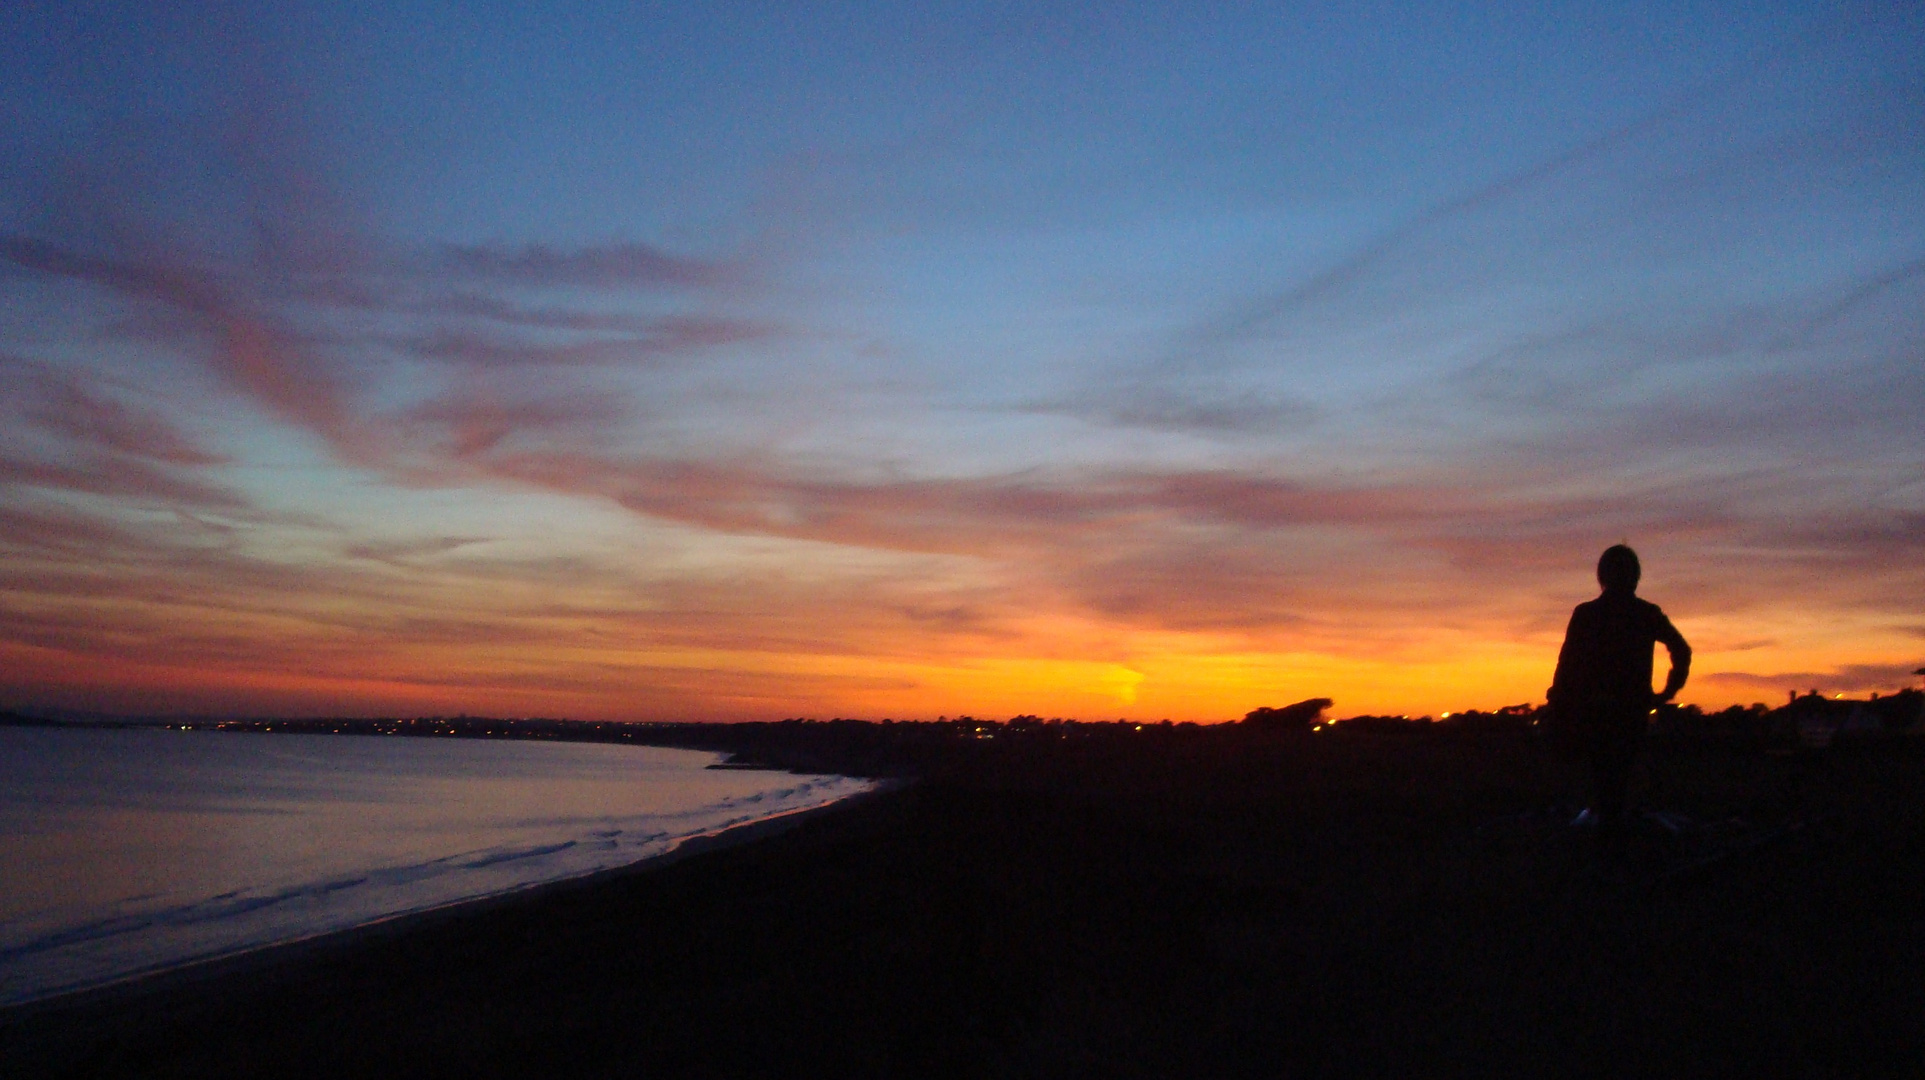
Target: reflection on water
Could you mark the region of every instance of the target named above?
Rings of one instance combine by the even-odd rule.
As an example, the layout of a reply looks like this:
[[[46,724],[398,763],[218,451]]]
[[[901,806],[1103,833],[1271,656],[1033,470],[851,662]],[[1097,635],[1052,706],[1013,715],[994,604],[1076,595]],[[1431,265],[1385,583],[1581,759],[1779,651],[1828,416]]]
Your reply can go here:
[[[625,864],[663,852],[680,839],[763,817],[829,802],[870,787],[850,778],[707,769],[715,755],[647,747],[495,740],[227,734],[201,731],[0,728],[0,937],[0,1004],[22,1001],[204,957],[339,929],[397,914]]]

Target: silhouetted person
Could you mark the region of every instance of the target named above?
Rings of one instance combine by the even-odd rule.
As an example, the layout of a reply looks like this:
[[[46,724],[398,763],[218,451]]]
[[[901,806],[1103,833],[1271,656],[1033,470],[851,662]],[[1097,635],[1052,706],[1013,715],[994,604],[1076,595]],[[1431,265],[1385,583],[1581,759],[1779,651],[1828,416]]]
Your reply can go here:
[[[1560,720],[1570,729],[1593,775],[1596,811],[1602,835],[1614,843],[1623,832],[1629,780],[1655,706],[1671,699],[1687,680],[1692,650],[1658,606],[1634,595],[1642,571],[1634,550],[1618,544],[1603,552],[1596,571],[1603,595],[1578,605],[1571,618],[1548,697]],[[1670,669],[1663,691],[1653,694],[1654,645],[1663,642],[1670,655]]]

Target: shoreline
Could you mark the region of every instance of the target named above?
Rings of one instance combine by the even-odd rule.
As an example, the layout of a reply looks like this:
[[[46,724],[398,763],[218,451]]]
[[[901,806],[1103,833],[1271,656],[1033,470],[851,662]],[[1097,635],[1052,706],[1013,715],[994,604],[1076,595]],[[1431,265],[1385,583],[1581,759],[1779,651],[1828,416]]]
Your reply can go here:
[[[865,802],[912,784],[912,780],[854,777],[874,786],[821,805],[794,809],[681,838],[668,850],[625,864],[387,915],[364,923],[197,958],[177,964],[136,972],[100,983],[0,1006],[0,1027],[32,1018],[34,1014],[109,1005],[120,999],[177,992],[193,986],[299,962],[322,952],[416,932],[442,921],[520,903],[534,904],[573,890],[591,888],[608,881],[658,871],[690,857],[731,848],[780,835],[816,817]]]
[[[0,1074],[39,1077],[475,1076],[1087,1076],[1759,1074],[1918,1076],[1925,1059],[1917,965],[1924,952],[1925,748],[1905,746],[1803,759],[1655,743],[1638,802],[1703,826],[1676,838],[1640,832],[1615,856],[1565,824],[1570,771],[1536,739],[1388,735],[1227,740],[1148,732],[1044,747],[984,740],[915,781],[690,840],[672,856],[428,913],[0,1015]],[[1748,829],[1787,828],[1780,841],[1733,847]],[[1710,845],[1733,854],[1677,873]]]

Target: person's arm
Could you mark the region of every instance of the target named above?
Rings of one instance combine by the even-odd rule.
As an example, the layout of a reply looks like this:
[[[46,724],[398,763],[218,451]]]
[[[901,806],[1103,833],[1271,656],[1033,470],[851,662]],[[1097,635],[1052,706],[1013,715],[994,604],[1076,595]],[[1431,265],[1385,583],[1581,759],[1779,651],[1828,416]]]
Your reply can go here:
[[[1690,646],[1667,618],[1660,613],[1658,617],[1657,640],[1664,644],[1669,654],[1670,668],[1663,690],[1657,695],[1657,703],[1670,702],[1684,686],[1688,678],[1692,654]]]
[[[1583,649],[1579,643],[1584,635],[1580,626],[1582,607],[1573,611],[1559,655],[1553,678],[1552,686],[1546,691],[1546,701],[1554,706],[1563,698],[1568,695],[1577,676],[1577,668],[1583,663],[1579,655]]]

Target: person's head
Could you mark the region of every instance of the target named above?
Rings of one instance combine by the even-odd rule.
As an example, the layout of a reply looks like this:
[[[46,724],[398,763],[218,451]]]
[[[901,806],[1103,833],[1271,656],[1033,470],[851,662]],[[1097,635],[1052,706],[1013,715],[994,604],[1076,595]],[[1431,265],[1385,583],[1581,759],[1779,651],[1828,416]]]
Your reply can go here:
[[[1628,545],[1618,544],[1606,549],[1600,558],[1597,567],[1597,577],[1601,586],[1607,591],[1635,592],[1641,576],[1641,568],[1637,554]]]

